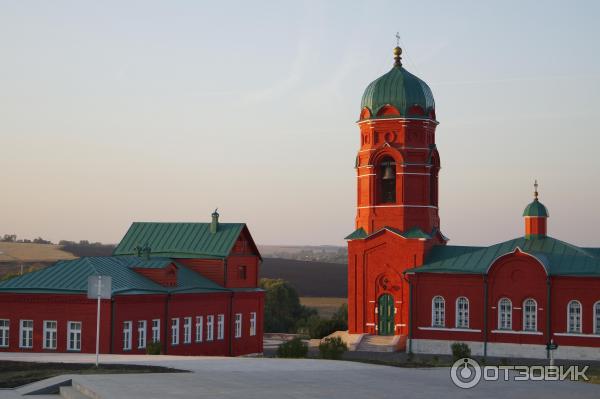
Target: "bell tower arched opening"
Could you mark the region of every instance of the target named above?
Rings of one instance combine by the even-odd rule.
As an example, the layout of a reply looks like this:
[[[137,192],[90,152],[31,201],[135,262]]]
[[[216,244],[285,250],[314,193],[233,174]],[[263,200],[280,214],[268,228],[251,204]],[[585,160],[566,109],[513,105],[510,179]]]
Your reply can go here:
[[[390,157],[384,157],[379,163],[377,169],[377,192],[378,190],[377,201],[378,204],[389,204],[396,203],[396,183],[397,179],[396,170],[396,163],[394,159]]]

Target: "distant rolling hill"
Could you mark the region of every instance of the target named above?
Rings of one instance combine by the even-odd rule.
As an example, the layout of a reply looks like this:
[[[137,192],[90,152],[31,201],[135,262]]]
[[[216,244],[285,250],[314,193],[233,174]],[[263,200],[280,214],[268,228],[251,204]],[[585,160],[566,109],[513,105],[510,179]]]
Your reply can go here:
[[[260,271],[260,278],[280,278],[289,281],[296,289],[299,295],[305,297],[347,297],[347,266],[343,264],[292,260],[277,258],[264,258]]]

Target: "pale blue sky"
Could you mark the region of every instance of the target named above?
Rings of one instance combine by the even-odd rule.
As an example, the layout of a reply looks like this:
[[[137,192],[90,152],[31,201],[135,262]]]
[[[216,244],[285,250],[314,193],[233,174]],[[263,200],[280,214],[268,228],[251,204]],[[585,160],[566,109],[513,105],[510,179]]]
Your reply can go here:
[[[401,32],[405,68],[428,82],[435,96],[438,120],[437,140],[442,162],[440,197],[442,231],[456,244],[488,244],[522,235],[521,211],[531,199],[533,178],[540,180],[540,198],[550,210],[549,232],[555,237],[578,244],[600,246],[599,130],[596,122],[600,100],[600,2],[479,1],[296,2],[104,1],[14,1],[0,1],[0,165],[1,171],[0,232],[32,237],[118,242],[132,221],[206,221],[214,207],[219,206],[223,221],[246,221],[261,244],[343,244],[343,237],[354,229],[355,197],[354,159],[359,145],[357,120],[363,88],[391,67],[396,30]]]

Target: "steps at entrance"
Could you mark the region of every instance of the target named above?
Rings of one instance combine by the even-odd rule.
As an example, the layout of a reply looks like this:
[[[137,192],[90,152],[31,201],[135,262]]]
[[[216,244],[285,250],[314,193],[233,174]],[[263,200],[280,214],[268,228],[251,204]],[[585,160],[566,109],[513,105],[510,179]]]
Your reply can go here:
[[[369,335],[365,335],[357,346],[356,351],[373,352],[393,352],[405,349],[401,346],[405,346],[406,339],[402,336],[389,336]]]

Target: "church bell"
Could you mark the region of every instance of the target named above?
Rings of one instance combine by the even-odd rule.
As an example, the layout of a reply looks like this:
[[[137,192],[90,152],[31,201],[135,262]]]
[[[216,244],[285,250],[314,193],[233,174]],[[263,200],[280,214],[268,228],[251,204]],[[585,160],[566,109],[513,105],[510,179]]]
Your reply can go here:
[[[382,180],[391,180],[395,178],[394,173],[394,171],[390,163],[385,167],[384,172],[382,178]]]

